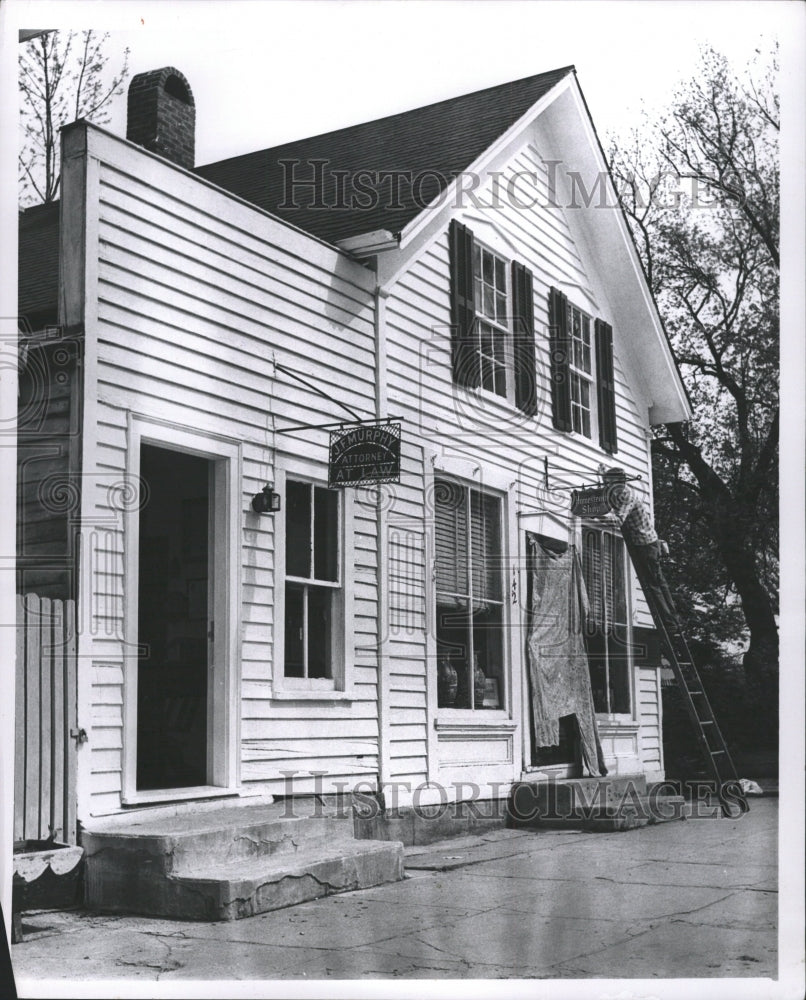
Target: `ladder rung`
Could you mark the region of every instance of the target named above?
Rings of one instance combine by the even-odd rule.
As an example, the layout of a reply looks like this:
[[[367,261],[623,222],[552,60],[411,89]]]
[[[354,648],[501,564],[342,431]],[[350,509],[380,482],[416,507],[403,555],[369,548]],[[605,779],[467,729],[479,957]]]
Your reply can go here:
[[[717,755],[724,754],[727,752],[724,750],[715,750],[710,751],[711,755],[713,756]]]

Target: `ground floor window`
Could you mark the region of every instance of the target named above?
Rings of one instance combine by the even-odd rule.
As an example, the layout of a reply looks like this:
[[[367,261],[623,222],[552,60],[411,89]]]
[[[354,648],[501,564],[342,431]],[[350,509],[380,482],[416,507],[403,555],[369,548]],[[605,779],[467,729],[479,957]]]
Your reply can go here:
[[[439,707],[478,710],[504,707],[504,622],[502,539],[502,503],[501,498],[448,479],[437,479],[435,485],[435,544],[436,630],[438,670],[438,703]]]
[[[626,554],[623,539],[612,532],[597,527],[585,526],[582,532],[583,572],[591,610],[584,630],[591,677],[591,684],[596,712],[611,714],[630,714],[631,702],[629,675],[629,642],[626,585]]]
[[[312,678],[325,679],[334,677],[334,661],[335,633],[341,589],[339,566],[339,493],[311,483],[287,479],[285,489],[286,501],[286,548],[284,673],[287,678]]]

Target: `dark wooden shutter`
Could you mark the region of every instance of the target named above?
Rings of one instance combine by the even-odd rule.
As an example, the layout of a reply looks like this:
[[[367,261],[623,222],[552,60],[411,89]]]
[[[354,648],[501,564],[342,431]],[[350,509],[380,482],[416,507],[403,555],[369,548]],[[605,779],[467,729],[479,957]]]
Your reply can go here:
[[[450,226],[449,242],[450,248],[452,345],[452,362],[454,383],[469,387],[478,387],[481,381],[480,358],[475,342],[475,317],[473,255],[473,233],[466,227],[454,219]]]
[[[569,369],[570,342],[568,328],[567,305],[567,297],[556,288],[551,288],[549,294],[549,339],[553,426],[560,431],[572,431],[570,374]]]
[[[527,415],[537,415],[537,396],[535,354],[533,280],[531,272],[524,265],[513,261],[511,270],[512,284],[513,337],[514,343],[515,403]]]
[[[617,452],[617,432],[615,406],[615,383],[614,372],[612,327],[601,319],[596,319],[595,327],[598,411],[599,419],[599,434],[600,446],[610,454]]]

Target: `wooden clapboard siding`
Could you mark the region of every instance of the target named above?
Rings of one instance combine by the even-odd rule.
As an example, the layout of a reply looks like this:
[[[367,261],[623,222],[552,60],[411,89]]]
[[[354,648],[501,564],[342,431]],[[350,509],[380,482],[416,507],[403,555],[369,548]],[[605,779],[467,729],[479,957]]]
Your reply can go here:
[[[385,669],[389,670],[389,701],[387,718],[381,721],[389,728],[390,779],[421,783],[427,776],[426,736],[428,721],[426,693],[426,590],[425,477],[422,448],[410,442],[408,421],[401,453],[401,483],[395,486],[387,516],[387,585],[389,606]],[[397,739],[397,732],[404,728],[408,739]],[[412,744],[419,748],[417,753],[412,753]]]
[[[76,843],[76,746],[71,733],[76,727],[77,692],[76,683],[76,630],[74,602],[28,594],[17,596],[17,636],[15,718],[16,731],[15,752],[14,841],[55,839],[62,842]]]
[[[20,375],[17,436],[17,591],[64,599],[73,596],[73,530],[78,518],[81,488],[80,475],[78,341],[60,336],[51,342],[30,341]]]
[[[131,413],[239,442],[242,515],[240,574],[240,723],[242,780],[282,784],[282,770],[325,771],[334,779],[364,779],[377,772],[377,582],[375,506],[355,503],[355,546],[346,539],[355,561],[354,616],[347,626],[356,636],[353,701],[272,700],[274,597],[279,583],[274,578],[274,521],[248,515],[251,497],[273,478],[276,451],[327,461],[327,433],[318,430],[288,438],[274,432],[285,424],[342,419],[342,409],[275,370],[274,361],[294,370],[368,417],[375,413],[373,279],[367,270],[339,253],[157,159],[90,128],[90,151],[99,160],[97,202],[87,206],[97,238],[93,273],[97,273],[97,438],[90,456],[94,473],[91,506],[100,523],[94,542],[91,586],[94,626],[90,717],[94,752],[90,785],[91,812],[99,814],[120,808],[123,746],[123,646],[125,599],[123,514],[111,502],[108,483],[128,469],[127,422]]]
[[[543,457],[548,456],[551,488],[564,489],[595,478],[599,463],[618,464],[647,481],[650,472],[646,404],[630,380],[616,323],[614,333],[615,406],[619,440],[617,454],[611,457],[600,449],[597,440],[555,431],[552,425],[548,336],[548,294],[551,286],[563,288],[571,302],[590,314],[612,320],[606,299],[598,289],[607,287],[606,264],[586,259],[586,248],[578,246],[563,209],[548,206],[547,171],[535,149],[526,147],[512,159],[503,177],[520,170],[538,174],[542,187],[534,210],[520,211],[506,199],[494,213],[469,210],[463,220],[482,243],[489,231],[480,218],[495,220],[496,237],[512,248],[511,254],[528,266],[534,276],[534,310],[539,411],[536,418],[527,417],[496,396],[454,389],[451,372],[448,226],[394,283],[386,303],[388,392],[390,410],[404,415],[411,438],[480,467],[479,480],[516,481],[516,509],[524,513],[545,510],[568,516],[544,486]],[[428,721],[425,704],[424,633],[419,636],[407,635],[408,655],[397,654],[392,661],[391,749],[394,776],[422,775],[424,769],[413,767],[413,760],[425,761]],[[656,689],[652,684],[652,670],[640,670],[635,700],[645,762],[652,764],[658,760],[659,726]],[[402,566],[409,552],[401,543],[399,553],[390,552],[390,620],[403,615],[415,626],[425,601],[424,576],[406,590],[395,578],[396,558]],[[412,524],[427,517],[422,494],[400,492]],[[633,587],[634,622],[638,625],[652,624],[638,584]]]

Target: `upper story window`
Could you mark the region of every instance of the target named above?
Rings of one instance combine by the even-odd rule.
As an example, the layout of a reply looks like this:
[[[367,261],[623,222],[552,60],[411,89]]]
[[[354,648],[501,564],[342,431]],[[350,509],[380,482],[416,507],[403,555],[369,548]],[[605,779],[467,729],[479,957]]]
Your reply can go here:
[[[582,554],[583,572],[590,605],[585,635],[595,709],[598,713],[615,714],[629,714],[631,710],[629,671],[629,625],[628,620],[626,556],[623,538],[609,530],[585,525],[582,531]]]
[[[435,555],[436,625],[439,706],[478,710],[504,707],[504,592],[502,550],[502,502],[500,498],[449,479],[438,479],[435,483]],[[453,685],[446,682],[455,672]]]
[[[474,296],[476,323],[477,350],[480,358],[481,387],[502,396],[512,395],[512,370],[507,377],[507,358],[512,356],[509,346],[509,325],[507,283],[507,265],[503,259],[478,243],[474,243]]]
[[[593,319],[568,300],[567,295],[553,287],[549,294],[549,344],[553,426],[560,431],[577,433],[592,439],[598,437],[599,447],[611,454],[617,452],[616,400],[612,327],[601,318]]]
[[[591,318],[573,305],[567,303],[567,321],[571,344],[569,361],[571,398],[571,413],[573,430],[589,438],[592,437],[592,409],[591,405],[593,378],[591,334]]]
[[[533,278],[528,269],[519,261],[510,261],[477,242],[469,228],[454,219],[450,228],[450,256],[451,344],[453,381],[456,385],[471,389],[483,389],[508,401],[530,416],[537,414],[536,363],[534,328]]]
[[[285,487],[285,538],[284,672],[285,678],[332,679],[335,675],[335,658],[342,592],[340,576],[340,496],[338,492],[307,482],[287,479]]]

